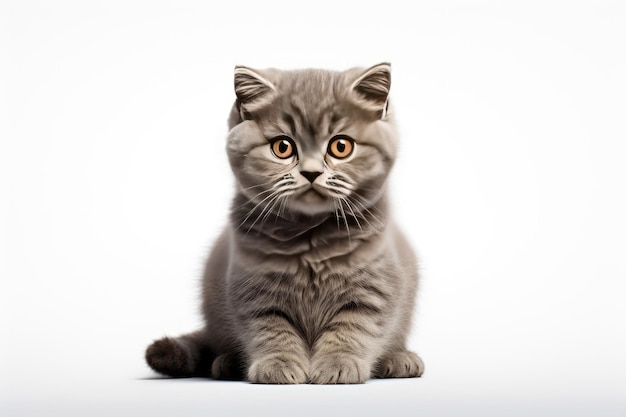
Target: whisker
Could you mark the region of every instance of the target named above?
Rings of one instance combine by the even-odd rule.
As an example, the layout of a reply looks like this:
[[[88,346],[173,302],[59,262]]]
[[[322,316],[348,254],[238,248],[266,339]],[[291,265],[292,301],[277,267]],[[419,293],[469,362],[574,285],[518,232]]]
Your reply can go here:
[[[238,230],[244,224],[259,206],[269,199],[280,193],[280,190],[270,190],[273,192],[267,196],[253,207],[248,213],[247,215],[237,228]]]
[[[282,199],[278,208],[277,217],[277,218],[280,217],[285,204],[286,204],[287,200],[286,195],[285,198]]]
[[[368,208],[364,203],[368,202],[367,201],[357,193],[352,193],[351,195],[353,202],[359,204],[359,205],[362,209],[364,211],[368,213],[375,219],[382,224],[384,224],[383,223],[374,212],[378,212],[378,215],[382,216],[383,214],[378,208],[374,207],[370,207]],[[374,211],[373,213],[372,210]]]
[[[344,197],[346,195],[340,188],[334,187],[331,186],[331,187],[323,185],[319,185],[323,188],[335,194],[336,195],[331,195],[331,197],[338,198]]]
[[[274,180],[272,180],[267,182],[255,185],[249,187],[241,188],[242,191],[246,191],[251,189],[261,187],[270,184],[274,182]]]
[[[245,223],[258,207],[266,201],[274,196],[274,193],[280,193],[280,190],[276,189],[277,187],[284,186],[288,186],[296,183],[291,174],[285,174],[281,175],[274,176],[273,180],[262,184],[257,185],[260,186],[265,185],[273,183],[277,179],[279,179],[271,188],[260,192],[253,197],[249,199],[244,203],[232,209],[236,209],[234,210],[241,208],[254,202],[258,198],[264,195],[270,193],[260,201],[248,212],[246,216],[242,222],[237,228],[238,229]]]
[[[291,185],[296,182],[295,181],[293,178],[294,177],[284,177],[279,181],[275,183],[272,187],[274,189],[284,185]]]
[[[286,186],[281,189],[276,190],[274,198],[273,198],[268,202],[252,224],[248,229],[246,233],[249,233],[256,224],[261,218],[261,226],[266,222],[268,217],[272,212],[280,199],[288,196],[292,194],[294,190],[299,187],[288,187]]]
[[[274,199],[271,205],[262,219],[260,225],[261,229],[264,226],[270,215],[273,211],[276,205],[280,203],[282,198],[284,197],[283,195],[279,195],[276,199]]]
[[[265,215],[262,221],[261,225],[264,225],[268,218],[271,213],[274,212],[275,220],[274,223],[275,225],[277,220],[280,215],[281,210],[286,202],[288,196],[291,195],[296,187],[289,187],[285,186],[281,191],[281,193],[278,198],[273,200],[269,209]],[[278,212],[273,211],[277,205],[278,207]],[[292,184],[296,182],[293,180]]]
[[[348,190],[352,191],[355,187],[353,185],[345,181],[332,177],[326,181],[327,185],[342,187]]]
[[[384,222],[377,216],[373,213],[359,201],[354,199],[351,199],[352,202],[360,206],[361,208],[361,217],[371,226],[375,228],[382,227],[384,226]],[[370,217],[378,223],[378,227],[375,226],[370,223],[368,219],[363,213],[363,212],[368,213]]]
[[[331,185],[336,185],[344,187],[344,188],[352,190],[353,188],[353,186],[351,184],[344,181],[342,181],[338,179],[331,178],[326,182],[331,183],[333,184]]]
[[[344,208],[343,210],[342,200],[338,200],[339,204],[339,208],[342,214],[346,228],[346,229],[348,236],[349,243],[351,243],[351,239],[349,227],[345,213]]]
[[[276,214],[274,222],[274,225],[276,225],[277,221],[281,216],[282,211],[287,201],[287,198],[289,194],[283,196],[282,197],[279,204],[277,213]]]
[[[333,201],[335,208],[335,213],[337,222],[337,226],[338,232],[340,229],[340,225],[338,209],[338,203],[336,198],[334,198]]]
[[[253,197],[249,199],[248,199],[243,203],[242,204],[232,208],[234,210],[236,210],[248,205],[256,199],[265,194],[272,192],[274,190],[265,190],[261,192],[260,192]]]
[[[271,206],[276,200],[276,199],[280,198],[280,194],[278,190],[275,194],[271,194],[274,196],[265,206],[256,218],[250,227],[247,229],[246,234],[248,234],[267,210],[268,214],[271,211],[267,209],[271,207]]]
[[[361,232],[363,231],[362,227],[349,201],[346,197],[342,197],[341,200],[341,201],[345,202],[347,207],[351,213],[357,224]]]
[[[354,182],[348,175],[340,173],[341,172],[337,172],[333,174],[332,178],[346,183],[352,185],[350,186],[354,186]]]

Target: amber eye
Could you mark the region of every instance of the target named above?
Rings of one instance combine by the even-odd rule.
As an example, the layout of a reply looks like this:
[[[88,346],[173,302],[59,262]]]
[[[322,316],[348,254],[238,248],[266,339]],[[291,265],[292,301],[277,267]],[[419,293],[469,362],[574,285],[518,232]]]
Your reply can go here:
[[[295,146],[290,138],[286,136],[280,136],[273,139],[271,143],[271,149],[275,156],[281,159],[285,159],[289,158],[294,155],[295,151]]]
[[[350,156],[354,150],[355,146],[353,139],[345,135],[337,135],[331,139],[328,148],[328,153],[335,158],[340,159],[344,159]]]

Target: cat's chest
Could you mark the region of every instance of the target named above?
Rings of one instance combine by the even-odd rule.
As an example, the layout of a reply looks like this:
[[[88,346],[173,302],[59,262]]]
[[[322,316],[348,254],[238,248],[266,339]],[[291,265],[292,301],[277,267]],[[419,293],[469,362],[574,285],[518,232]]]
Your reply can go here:
[[[282,292],[286,296],[278,302],[287,312],[308,339],[314,339],[316,334],[332,320],[341,307],[355,298],[357,294],[352,291],[350,283],[353,277],[346,274],[338,274],[308,266],[300,269],[292,278],[287,292]]]
[[[297,328],[307,342],[314,343],[317,339],[341,312],[354,305],[366,305],[370,311],[384,311],[386,301],[393,298],[389,287],[391,265],[384,262],[384,257],[370,259],[370,263],[365,267],[357,267],[348,262],[322,263],[311,263],[300,257],[296,264],[269,257],[264,260],[257,258],[256,264],[246,262],[246,268],[236,272],[229,288],[230,305],[235,309],[236,315],[244,321],[258,316],[259,311],[279,312]],[[293,263],[299,258],[291,257]]]
[[[366,303],[372,305],[372,296],[379,294],[386,281],[384,272],[390,269],[381,253],[383,247],[381,239],[372,239],[368,241],[353,241],[340,252],[336,245],[317,243],[315,249],[292,255],[276,254],[263,254],[259,249],[240,251],[232,269],[230,291],[233,306],[245,317],[249,311],[252,316],[260,311],[280,311],[287,315],[301,330],[308,339],[314,338],[346,305]]]

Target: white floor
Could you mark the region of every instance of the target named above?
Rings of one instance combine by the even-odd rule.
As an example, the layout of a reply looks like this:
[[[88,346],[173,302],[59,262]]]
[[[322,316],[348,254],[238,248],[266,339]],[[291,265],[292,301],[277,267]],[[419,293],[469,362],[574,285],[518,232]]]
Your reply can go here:
[[[237,382],[222,382],[194,379],[179,380],[157,379],[105,379],[79,378],[63,379],[59,376],[45,382],[40,380],[19,386],[11,385],[8,392],[3,388],[3,400],[0,406],[0,415],[7,416],[202,416],[210,415],[227,416],[343,416],[347,415],[454,416],[623,416],[626,411],[625,399],[605,394],[592,393],[599,387],[587,385],[575,391],[568,391],[567,381],[553,381],[554,385],[550,387],[540,381],[530,381],[526,384],[513,384],[509,381],[474,381],[470,378],[443,378],[427,377],[416,380],[371,381],[362,386],[263,386]]]
[[[405,416],[624,416],[626,412],[625,378],[619,369],[600,371],[582,360],[563,369],[545,364],[535,367],[521,362],[498,363],[495,351],[494,360],[472,348],[453,347],[438,354],[434,351],[424,355],[428,369],[423,378],[400,380],[372,380],[363,385],[345,386],[268,386],[200,379],[165,379],[154,374],[142,363],[140,339],[132,337],[110,344],[105,339],[99,344],[78,336],[74,340],[47,338],[34,349],[24,348],[24,356],[4,357],[5,367],[1,377],[0,416],[209,416],[341,416],[361,414],[369,416],[392,415]]]

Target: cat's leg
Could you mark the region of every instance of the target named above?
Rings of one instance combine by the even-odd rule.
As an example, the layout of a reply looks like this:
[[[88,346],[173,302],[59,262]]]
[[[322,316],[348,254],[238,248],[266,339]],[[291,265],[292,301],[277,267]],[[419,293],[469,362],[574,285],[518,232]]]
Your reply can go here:
[[[248,381],[255,383],[280,384],[295,384],[306,383],[308,378],[309,360],[308,348],[300,334],[286,314],[275,310],[269,310],[255,315],[253,319],[249,320],[246,327],[249,334],[246,349],[250,364],[247,374]]]
[[[363,383],[370,378],[372,369],[381,349],[381,341],[383,337],[383,322],[381,312],[375,307],[370,305],[354,303],[349,303],[341,309],[325,327],[313,346],[313,352],[311,362],[310,382],[317,384],[342,384]]]
[[[209,376],[210,370],[210,364],[214,356],[206,344],[206,334],[204,329],[196,332],[188,334],[175,338],[166,337],[155,341],[147,348],[145,355],[146,360],[149,366],[158,373],[174,377]]]
[[[420,357],[413,352],[408,351],[404,349],[398,349],[389,352],[383,356],[377,363],[374,370],[374,376],[378,378],[404,378],[419,377],[423,374],[424,368],[424,364]]]

